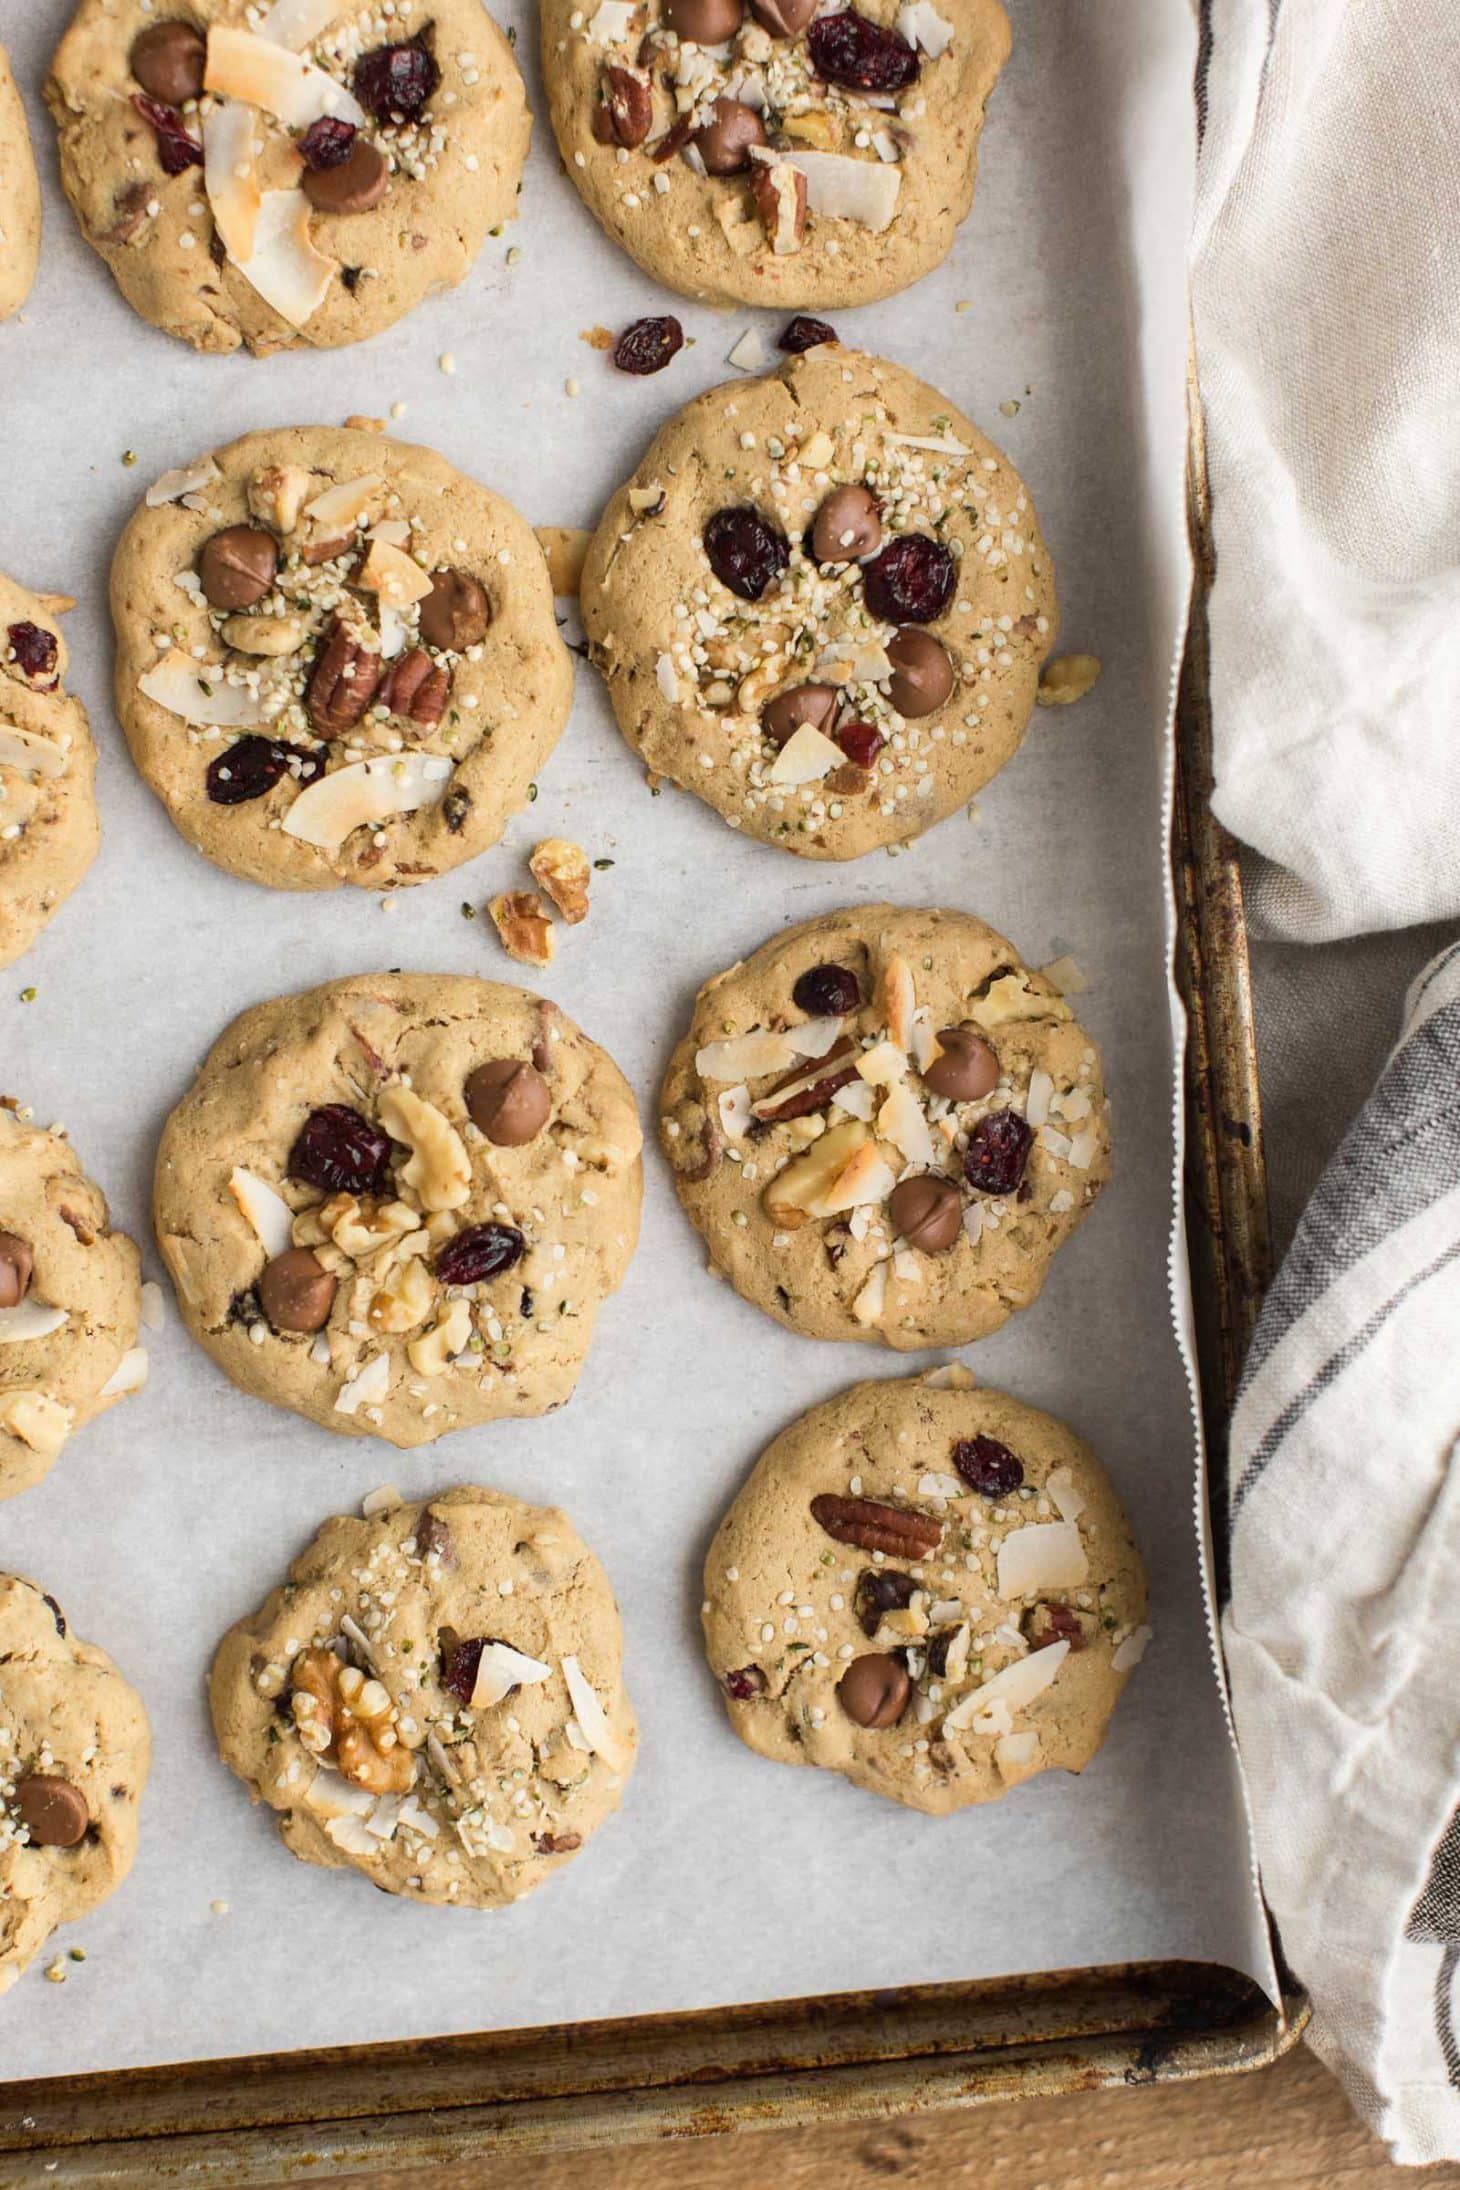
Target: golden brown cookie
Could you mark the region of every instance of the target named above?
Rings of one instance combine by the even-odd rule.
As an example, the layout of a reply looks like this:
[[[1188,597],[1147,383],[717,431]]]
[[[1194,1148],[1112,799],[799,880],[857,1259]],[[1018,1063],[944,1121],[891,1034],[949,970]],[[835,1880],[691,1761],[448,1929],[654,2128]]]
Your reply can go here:
[[[63,597],[33,593],[0,573],[0,966],[11,964],[30,947],[91,866],[99,846],[100,828],[94,788],[96,752],[84,706],[63,688],[69,658],[59,619],[71,603]]]
[[[36,274],[41,237],[42,211],[39,183],[25,112],[4,48],[0,46],[0,322],[19,311],[29,295]]]

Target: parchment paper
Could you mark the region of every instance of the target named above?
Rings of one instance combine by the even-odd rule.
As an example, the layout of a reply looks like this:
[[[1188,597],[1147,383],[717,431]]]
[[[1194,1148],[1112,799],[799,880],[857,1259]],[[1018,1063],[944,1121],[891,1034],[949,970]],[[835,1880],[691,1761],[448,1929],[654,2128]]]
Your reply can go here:
[[[978,802],[899,856],[819,868],[739,838],[686,794],[651,796],[586,665],[571,727],[509,839],[473,866],[385,905],[360,892],[294,898],[223,877],[184,845],[133,771],[109,704],[108,558],[126,513],[156,473],[249,427],[408,409],[392,431],[432,443],[543,522],[589,524],[664,415],[714,380],[751,315],[677,305],[695,345],[653,381],[618,377],[578,334],[672,304],[602,238],[561,173],[541,118],[518,225],[487,248],[471,281],[363,349],[267,360],[198,358],[135,320],[78,236],[59,192],[39,87],[67,0],[0,0],[0,29],[29,97],[48,190],[44,267],[25,322],[0,330],[0,568],[82,599],[67,628],[100,745],[105,847],[93,875],[24,963],[0,977],[0,1086],[66,1125],[158,1276],[147,1211],[155,1136],[210,1042],[246,1004],[335,975],[394,966],[514,978],[487,922],[460,912],[515,880],[536,838],[561,831],[615,862],[543,985],[623,1063],[650,1119],[656,1082],[699,983],[793,919],[886,895],[977,910],[1038,964],[1071,949],[1095,982],[1080,1008],[1103,1046],[1114,1100],[1117,1181],[1058,1261],[1042,1301],[970,1356],[978,1374],[1070,1419],[1100,1450],[1127,1500],[1150,1567],[1156,1640],[1082,1781],[1049,1774],[999,1806],[936,1822],[749,1754],[730,1733],[698,1646],[699,1563],[714,1524],[760,1449],[795,1413],[858,1377],[917,1366],[863,1347],[819,1345],[782,1332],[714,1281],[651,1147],[643,1244],[567,1410],[550,1419],[465,1433],[414,1456],[331,1436],[235,1392],[168,1314],[147,1390],[77,1438],[45,1485],[0,1507],[0,1564],[37,1576],[142,1688],[157,1738],[138,1863],[129,1885],[52,1951],[86,1947],[63,1987],[32,1973],[0,2009],[0,2073],[14,2077],[1167,1956],[1219,1959],[1267,1978],[1269,1966],[1199,1586],[1189,1395],[1168,1301],[1173,1063],[1163,929],[1163,739],[1188,577],[1182,505],[1186,323],[1183,252],[1193,157],[1189,12],[1151,0],[1014,0],[1016,55],[993,101],[976,207],[948,265],[897,301],[836,318],[844,336],[923,372],[1005,443],[1031,483],[1057,564],[1068,648],[1097,652],[1105,674],[1078,708],[1039,712],[1025,750]],[[572,1867],[514,1910],[495,1915],[414,1907],[297,1863],[215,1756],[203,1700],[204,1671],[224,1626],[257,1603],[323,1518],[390,1480],[412,1496],[473,1478],[569,1508],[618,1586],[644,1747],[622,1811]],[[513,0],[522,54],[541,116],[529,7]]]

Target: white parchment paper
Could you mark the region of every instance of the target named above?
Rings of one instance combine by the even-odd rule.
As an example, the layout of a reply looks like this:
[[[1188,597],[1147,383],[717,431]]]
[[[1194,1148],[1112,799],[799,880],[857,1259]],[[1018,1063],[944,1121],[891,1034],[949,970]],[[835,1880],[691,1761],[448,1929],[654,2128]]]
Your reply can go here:
[[[29,99],[48,192],[42,276],[24,321],[0,330],[0,565],[38,587],[74,592],[72,684],[88,702],[100,744],[104,847],[94,874],[25,962],[0,978],[0,1086],[65,1124],[150,1260],[149,1178],[157,1132],[210,1042],[246,1004],[338,974],[392,967],[514,977],[487,924],[459,910],[516,880],[536,838],[561,831],[615,862],[543,985],[623,1063],[645,1110],[698,983],[794,919],[883,895],[977,910],[1037,964],[1072,949],[1095,982],[1080,1009],[1105,1049],[1117,1144],[1117,1180],[1056,1266],[1042,1301],[971,1356],[977,1373],[1069,1418],[1101,1451],[1128,1503],[1150,1567],[1156,1640],[1083,1780],[1048,1775],[999,1806],[936,1822],[747,1753],[731,1735],[698,1647],[699,1562],[716,1521],[763,1444],[797,1412],[857,1377],[917,1366],[868,1349],[797,1340],[715,1284],[651,1147],[643,1243],[570,1406],[554,1418],[469,1432],[413,1456],[329,1435],[235,1392],[168,1315],[147,1390],[79,1437],[45,1485],[0,1507],[0,1564],[38,1577],[143,1690],[157,1751],[133,1879],[76,1933],[88,1958],[55,1987],[35,1970],[0,2010],[0,2075],[17,2077],[1177,1955],[1268,1970],[1236,1778],[1207,1641],[1192,1515],[1193,1431],[1164,1268],[1172,1191],[1172,1057],[1163,931],[1162,741],[1188,579],[1182,500],[1186,315],[1183,251],[1193,164],[1192,21],[1170,0],[1014,0],[1016,54],[994,98],[976,207],[949,264],[899,300],[836,317],[843,336],[923,372],[1006,444],[1032,486],[1056,561],[1068,647],[1097,652],[1105,674],[1077,709],[1039,712],[1026,748],[979,801],[900,856],[826,868],[742,840],[685,794],[650,795],[589,669],[535,807],[475,866],[384,905],[357,891],[293,898],[223,877],[185,846],[133,772],[109,703],[108,557],[128,510],[155,474],[248,428],[408,409],[393,431],[432,443],[543,522],[589,524],[669,410],[716,379],[750,316],[676,304],[694,344],[653,381],[617,377],[579,331],[672,305],[598,233],[562,174],[541,118],[516,229],[488,246],[470,282],[363,349],[267,360],[198,358],[135,320],[78,236],[59,192],[39,85],[68,0],[0,0],[0,30]],[[569,1508],[618,1586],[644,1747],[622,1811],[578,1862],[525,1903],[497,1916],[412,1906],[295,1862],[214,1754],[202,1681],[221,1630],[258,1602],[322,1519],[387,1480],[414,1496],[470,1479]],[[520,46],[541,116],[529,6],[514,0]]]

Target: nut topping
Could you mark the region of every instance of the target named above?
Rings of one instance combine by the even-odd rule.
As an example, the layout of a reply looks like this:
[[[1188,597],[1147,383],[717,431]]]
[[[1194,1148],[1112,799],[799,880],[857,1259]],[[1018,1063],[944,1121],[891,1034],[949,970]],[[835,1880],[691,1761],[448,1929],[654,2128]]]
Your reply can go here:
[[[942,1538],[942,1522],[907,1509],[857,1497],[819,1493],[810,1503],[811,1515],[832,1538],[868,1552],[880,1551],[889,1556],[915,1561],[937,1550]]]
[[[821,1059],[809,1066],[799,1063],[751,1107],[753,1116],[765,1122],[779,1123],[808,1115],[823,1109],[837,1090],[850,1084],[858,1077],[857,1060],[860,1053],[856,1042],[844,1037]]]
[[[750,177],[752,197],[774,254],[787,255],[799,250],[806,232],[808,217],[808,187],[805,174],[789,162],[757,160],[752,163]]]
[[[361,722],[380,684],[382,666],[378,656],[354,637],[346,626],[336,620],[321,646],[311,674],[306,697],[306,711],[312,727],[324,739],[336,739]]]
[[[380,687],[379,700],[393,715],[405,718],[418,727],[430,729],[439,725],[451,690],[452,678],[449,669],[436,664],[424,648],[414,647],[390,666]]]
[[[342,1662],[328,1650],[310,1647],[293,1662],[290,1707],[302,1745],[322,1761],[334,1764],[344,1778],[376,1795],[408,1792],[415,1779],[414,1758],[401,1742],[396,1723],[397,1714],[383,1683]]]
[[[590,868],[586,853],[577,844],[563,838],[550,838],[537,845],[529,858],[529,869],[568,924],[577,924],[586,918],[589,910]]]
[[[646,75],[622,67],[610,66],[605,69],[602,80],[600,113],[606,140],[630,150],[637,149],[647,138],[652,122],[652,91]]]
[[[503,892],[489,901],[488,911],[507,954],[519,962],[543,967],[551,961],[555,948],[555,935],[551,919],[543,900],[536,891]]]

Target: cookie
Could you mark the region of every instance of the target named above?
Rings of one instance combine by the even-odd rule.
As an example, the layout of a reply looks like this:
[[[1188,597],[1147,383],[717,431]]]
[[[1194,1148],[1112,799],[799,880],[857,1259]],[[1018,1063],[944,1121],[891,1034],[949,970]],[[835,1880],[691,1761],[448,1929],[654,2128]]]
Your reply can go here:
[[[94,787],[96,752],[84,706],[63,689],[69,657],[58,619],[73,604],[62,596],[35,594],[0,573],[0,966],[10,965],[28,949],[88,871],[99,847],[100,829]]]
[[[31,291],[38,264],[42,219],[40,189],[25,112],[5,50],[0,45],[0,323],[20,310]]]
[[[1115,1491],[1095,1455],[1066,1425],[1017,1400],[941,1370],[930,1378],[861,1383],[804,1415],[769,1446],[722,1521],[705,1562],[705,1647],[735,1730],[748,1746],[774,1761],[820,1766],[913,1809],[940,1815],[992,1800],[1045,1769],[1080,1772],[1097,1752],[1124,1683],[1148,1642],[1143,1564]]]
[[[510,44],[478,0],[395,0],[391,9],[329,0],[280,0],[244,7],[239,1],[83,0],[54,57],[45,95],[58,128],[62,183],[84,233],[142,319],[206,352],[336,347],[368,339],[468,273],[486,236],[514,217],[532,121]]]
[[[359,1870],[379,1889],[434,1904],[493,1909],[524,1897],[574,1854],[617,1806],[635,1757],[638,1730],[622,1680],[620,1616],[607,1577],[564,1514],[470,1486],[413,1506],[366,1500],[372,1517],[330,1519],[257,1614],[233,1627],[220,1646],[209,1685],[222,1760],[278,1813],[284,1843],[305,1862]]]
[[[496,842],[562,733],[572,701],[572,661],[558,634],[545,559],[530,528],[511,506],[433,453],[359,429],[312,427],[254,433],[159,478],[125,530],[112,567],[117,709],[137,764],[185,838],[226,871],[283,889],[400,888],[452,869]]]
[[[550,109],[565,166],[600,225],[656,279],[690,297],[721,303],[830,308],[864,303],[903,290],[941,262],[971,204],[985,104],[1011,47],[1007,17],[995,0],[873,0],[820,13],[810,0],[620,0],[542,0],[542,52]]]
[[[897,366],[831,344],[787,361],[775,374],[708,390],[661,430],[639,468],[610,503],[587,555],[581,588],[584,625],[623,734],[652,770],[695,792],[744,833],[815,859],[847,859],[913,837],[963,804],[1014,754],[1026,729],[1057,622],[1052,572],[1027,491],[1006,458],[940,394]]]
[[[0,1573],[0,1995],[9,1990],[58,1926],[83,1917],[106,1900],[128,1875],[136,1852],[139,1808],[150,1765],[150,1732],[143,1704],[104,1651],[75,1637],[56,1601],[24,1578]]]
[[[0,1500],[33,1486],[47,1474],[72,1432],[146,1381],[146,1356],[136,1345],[141,1305],[138,1251],[130,1239],[110,1227],[106,1202],[63,1133],[31,1125],[28,1114],[0,1104]]]
[[[600,1303],[619,1285],[637,1240],[642,1189],[641,1137],[632,1094],[618,1067],[553,1004],[518,989],[465,977],[385,974],[343,980],[248,1009],[217,1042],[165,1128],[157,1159],[154,1209],[158,1240],[188,1328],[238,1386],[343,1434],[377,1435],[402,1448],[502,1416],[541,1415],[569,1399],[589,1348]]]
[[[985,1338],[1038,1296],[1053,1255],[1086,1214],[1109,1175],[1109,1127],[1098,1052],[1052,981],[1022,964],[1012,946],[976,917],[944,910],[901,910],[882,903],[818,918],[783,933],[701,989],[688,1032],[673,1054],[660,1099],[660,1135],[682,1204],[707,1243],[712,1265],[750,1302],[806,1337],[879,1343],[904,1352]]]

